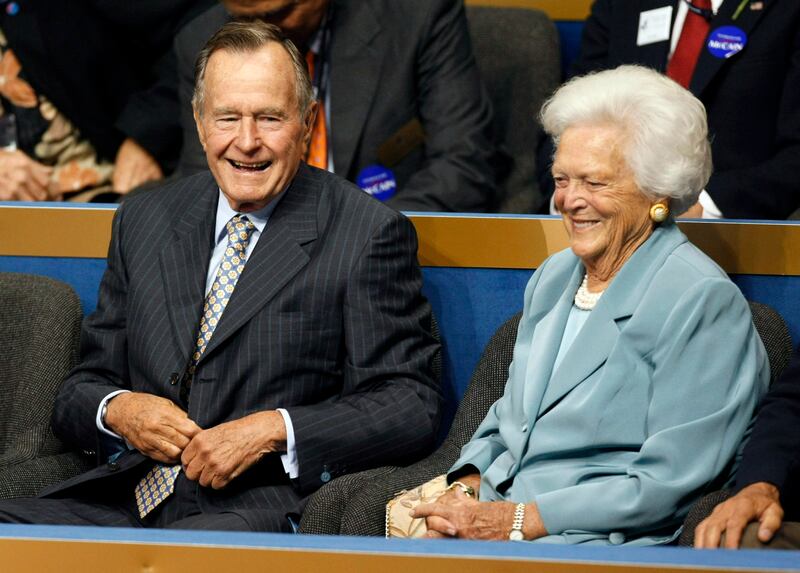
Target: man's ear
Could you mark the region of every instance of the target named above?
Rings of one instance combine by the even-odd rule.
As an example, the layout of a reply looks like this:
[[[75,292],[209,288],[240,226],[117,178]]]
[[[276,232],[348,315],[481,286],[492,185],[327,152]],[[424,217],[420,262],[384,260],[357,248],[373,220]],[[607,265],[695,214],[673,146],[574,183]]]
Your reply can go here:
[[[197,107],[193,105],[193,115],[195,122],[198,135],[201,145],[205,151],[206,148],[206,136],[205,131],[200,114],[198,111]]]
[[[303,138],[304,150],[307,154],[310,145],[314,124],[315,126],[316,115],[320,109],[317,101],[315,100],[310,103],[304,119],[304,133]]]

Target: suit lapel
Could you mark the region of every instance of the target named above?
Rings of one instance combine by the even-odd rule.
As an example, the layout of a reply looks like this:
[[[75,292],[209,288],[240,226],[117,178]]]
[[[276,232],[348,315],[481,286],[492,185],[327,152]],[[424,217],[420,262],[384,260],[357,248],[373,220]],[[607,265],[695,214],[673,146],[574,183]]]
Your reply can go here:
[[[553,366],[561,341],[574,296],[583,275],[583,265],[577,264],[571,275],[570,279],[553,308],[538,322],[531,338],[530,347],[526,350],[527,360],[523,398],[523,409],[528,419],[538,410],[542,397],[550,382]]]
[[[335,1],[332,14],[331,43],[330,102],[331,133],[334,165],[336,173],[346,177],[351,168],[356,151],[381,74],[385,53],[385,42],[381,41],[381,27],[380,20],[373,11],[373,2],[349,2]]]
[[[205,285],[208,265],[211,254],[218,196],[218,188],[210,174],[202,189],[185,206],[184,215],[175,225],[172,241],[163,248],[159,256],[162,280],[164,285],[166,304],[176,340],[183,356],[187,363],[194,349],[194,344],[205,294]]]
[[[539,417],[545,414],[565,396],[585,380],[603,364],[616,345],[620,332],[619,323],[633,315],[654,276],[662,266],[667,256],[681,243],[687,240],[673,223],[665,228],[656,229],[653,234],[629,259],[615,278],[568,349],[559,367],[551,376],[538,410]],[[554,361],[562,337],[558,336],[559,343],[549,360]],[[583,266],[579,264],[579,272],[583,273]],[[576,291],[570,290],[570,297]]]
[[[587,378],[603,364],[616,343],[619,335],[616,319],[626,317],[625,312],[620,309],[614,309],[603,301],[604,295],[568,349],[560,365],[551,378],[543,397],[538,412],[538,417],[543,415],[564,396]]]
[[[203,356],[203,360],[240,328],[285,286],[310,260],[308,246],[316,240],[318,232],[317,210],[320,200],[320,183],[309,175],[309,169],[302,163],[298,174],[271,216],[238,281],[225,310]]]
[[[723,26],[734,26],[740,29],[749,37],[752,31],[763,15],[777,0],[762,0],[764,7],[760,10],[751,10],[747,4],[735,21],[733,17],[741,1],[727,0],[721,5],[720,10],[711,23],[711,32]],[[711,82],[716,74],[730,61],[735,61],[747,50],[747,46],[740,52],[726,59],[713,56],[709,51],[706,44],[704,44],[689,86],[690,91],[699,97]]]

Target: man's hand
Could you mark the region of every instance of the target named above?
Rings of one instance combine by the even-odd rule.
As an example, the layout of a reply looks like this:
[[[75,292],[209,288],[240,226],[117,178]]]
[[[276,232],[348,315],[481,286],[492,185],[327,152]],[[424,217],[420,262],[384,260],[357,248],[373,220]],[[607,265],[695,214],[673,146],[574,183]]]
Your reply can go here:
[[[124,195],[142,183],[153,180],[159,180],[163,178],[163,173],[157,161],[143,148],[131,138],[127,138],[121,145],[116,156],[112,180],[113,190]]]
[[[678,217],[681,218],[699,218],[697,219],[703,218],[703,213],[704,211],[702,205],[698,202],[693,205],[685,212]]]
[[[459,489],[453,489],[455,500],[447,491],[447,497],[443,496],[435,503],[417,506],[410,514],[415,518],[425,518],[428,529],[426,536],[431,538],[448,537],[489,540],[507,540],[513,521],[516,503],[508,502],[479,502],[468,496]],[[527,504],[523,532],[525,539],[534,539],[547,534],[535,504]]]
[[[184,450],[181,459],[186,477],[199,482],[202,486],[220,489],[225,487],[268,453],[286,451],[286,428],[281,414],[276,411],[266,411],[252,414],[243,418],[224,423],[198,433]]]
[[[750,522],[756,521],[760,522],[758,537],[762,542],[768,542],[781,525],[783,513],[779,500],[779,492],[774,485],[764,482],[759,482],[746,487],[733,497],[716,506],[711,515],[699,524],[695,532],[694,544],[696,548],[715,548],[719,546],[723,534],[725,535],[724,548],[734,549],[739,547],[743,531]]]
[[[113,431],[121,436],[141,453],[157,461],[167,463],[176,463],[191,439],[202,430],[196,423],[189,419],[187,414],[170,400],[146,393],[123,393],[115,396],[108,402],[105,423]]]
[[[52,168],[44,165],[32,159],[20,150],[8,151],[2,150],[0,154],[0,200],[7,201],[19,200],[24,201],[44,201],[50,199],[48,189]]]

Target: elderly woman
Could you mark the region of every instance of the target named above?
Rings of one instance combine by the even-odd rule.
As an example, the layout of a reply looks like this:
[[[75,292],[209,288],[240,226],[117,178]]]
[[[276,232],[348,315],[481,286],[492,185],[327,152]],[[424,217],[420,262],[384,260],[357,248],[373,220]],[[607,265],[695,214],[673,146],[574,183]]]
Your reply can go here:
[[[710,486],[720,486],[730,475],[755,405],[768,384],[769,370],[764,348],[753,326],[747,302],[725,272],[689,242],[673,220],[694,203],[710,176],[711,164],[704,107],[694,96],[666,77],[645,68],[626,66],[573,80],[561,87],[542,109],[542,122],[557,144],[552,171],[556,186],[555,201],[569,235],[571,248],[548,258],[533,275],[525,291],[524,308],[504,396],[494,404],[446,478],[451,486],[435,503],[417,506],[411,516],[426,519],[429,536],[606,544],[658,544],[673,541],[690,504]]]

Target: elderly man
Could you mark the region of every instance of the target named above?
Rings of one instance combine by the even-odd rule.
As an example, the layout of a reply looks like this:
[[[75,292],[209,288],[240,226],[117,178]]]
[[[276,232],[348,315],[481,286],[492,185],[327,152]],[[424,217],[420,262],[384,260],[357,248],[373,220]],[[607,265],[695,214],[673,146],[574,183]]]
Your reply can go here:
[[[204,42],[231,17],[253,17],[279,26],[306,56],[307,65],[313,67],[312,84],[321,105],[314,128],[308,163],[343,176],[398,209],[440,211],[486,211],[495,202],[494,147],[492,142],[490,101],[481,83],[471,47],[462,0],[222,0],[221,4],[196,17],[175,40],[184,141],[178,170],[185,175],[206,168],[189,107],[193,81],[193,63]]]
[[[302,163],[316,112],[303,59],[276,27],[257,22],[228,24],[215,35],[200,54],[194,103],[197,128],[211,171],[167,185],[160,190],[131,199],[118,211],[97,310],[84,325],[82,362],[65,382],[55,405],[53,429],[65,441],[86,451],[96,450],[103,465],[47,491],[44,499],[8,501],[0,505],[0,519],[13,522],[121,525],[125,526],[276,531],[289,529],[287,517],[301,513],[305,497],[333,477],[370,466],[407,461],[432,445],[438,417],[438,391],[429,369],[437,347],[429,332],[430,308],[420,293],[415,234],[408,220],[334,175]]]

